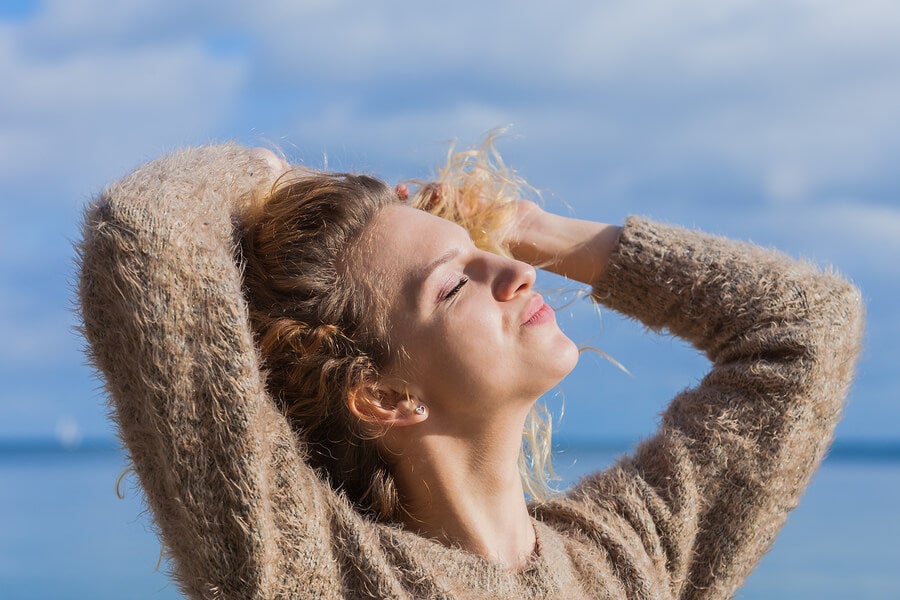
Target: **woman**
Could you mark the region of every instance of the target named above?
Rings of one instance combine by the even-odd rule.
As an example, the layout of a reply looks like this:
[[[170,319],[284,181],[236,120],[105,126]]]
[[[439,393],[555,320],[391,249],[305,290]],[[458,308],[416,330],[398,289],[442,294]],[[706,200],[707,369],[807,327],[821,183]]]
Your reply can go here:
[[[425,186],[408,206],[397,192],[372,178],[290,170],[271,153],[230,145],[182,151],[153,162],[112,186],[88,209],[82,247],[81,306],[92,359],[105,376],[117,422],[183,590],[191,598],[730,598],[771,542],[826,450],[850,381],[863,327],[858,291],[844,281],[766,250],[632,217],[621,228],[554,216],[531,204],[514,202],[507,176],[481,167],[448,170],[441,185]],[[607,471],[586,477],[568,493],[526,505],[522,481],[540,499],[540,476],[519,478],[521,432],[536,399],[573,368],[578,350],[557,328],[552,311],[533,290],[534,268],[537,264],[594,287],[593,298],[648,325],[686,338],[711,359],[712,369],[699,385],[672,400],[658,433]],[[511,259],[483,249],[511,250]]]

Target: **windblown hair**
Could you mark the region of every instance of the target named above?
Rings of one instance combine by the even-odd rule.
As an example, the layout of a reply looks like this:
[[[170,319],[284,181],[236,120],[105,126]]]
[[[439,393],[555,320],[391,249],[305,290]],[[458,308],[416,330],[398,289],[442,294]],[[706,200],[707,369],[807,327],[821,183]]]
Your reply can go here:
[[[375,438],[382,432],[349,411],[348,395],[377,381],[389,365],[403,353],[401,348],[391,348],[384,311],[361,276],[348,267],[350,252],[381,207],[400,202],[396,192],[383,182],[368,176],[296,168],[282,176],[267,195],[245,213],[241,243],[245,291],[250,308],[250,316],[266,371],[268,390],[308,445],[310,464],[326,477],[334,488],[343,490],[360,511],[382,521],[399,521],[402,508],[388,459]],[[489,138],[480,149],[450,153],[435,182],[415,182],[421,187],[411,200],[412,205],[465,226],[479,247],[509,256],[509,252],[502,242],[512,222],[514,204],[523,183],[503,165]],[[526,425],[519,465],[525,490],[533,499],[544,500],[549,494],[550,419],[542,405],[535,406]]]

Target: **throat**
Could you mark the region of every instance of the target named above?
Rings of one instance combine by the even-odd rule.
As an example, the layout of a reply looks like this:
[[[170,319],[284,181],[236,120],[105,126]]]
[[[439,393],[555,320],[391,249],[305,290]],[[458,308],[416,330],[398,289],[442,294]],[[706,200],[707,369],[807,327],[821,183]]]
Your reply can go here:
[[[403,501],[404,513],[403,524],[407,529],[451,547],[458,547],[511,569],[522,569],[534,554],[536,543],[534,527],[528,511],[516,460],[499,462],[487,462],[495,468],[486,468],[483,456],[473,463],[467,463],[463,454],[442,451],[437,453],[441,460],[428,460],[432,453],[427,453],[413,464],[409,460],[394,470]],[[447,459],[456,456],[457,460]]]

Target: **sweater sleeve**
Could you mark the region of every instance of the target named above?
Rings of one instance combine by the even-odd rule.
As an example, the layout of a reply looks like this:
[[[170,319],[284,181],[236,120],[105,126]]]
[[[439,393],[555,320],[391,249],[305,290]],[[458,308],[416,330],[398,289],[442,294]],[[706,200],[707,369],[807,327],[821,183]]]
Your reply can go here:
[[[303,461],[303,448],[266,394],[241,289],[241,274],[234,260],[233,220],[246,204],[273,182],[265,160],[234,144],[179,151],[146,165],[104,191],[86,210],[80,254],[80,307],[91,360],[104,377],[115,419],[183,591],[191,598],[331,597],[340,580],[329,533],[333,492]]]
[[[596,300],[659,331],[667,331],[689,341],[713,363],[699,385],[678,395],[663,413],[660,431],[607,471],[586,477],[566,496],[543,510],[545,520],[556,521],[599,547],[634,597],[730,598],[768,547],[798,500],[828,446],[851,380],[863,329],[863,311],[858,291],[843,279],[762,248],[631,217],[626,223],[618,246],[593,295]]]

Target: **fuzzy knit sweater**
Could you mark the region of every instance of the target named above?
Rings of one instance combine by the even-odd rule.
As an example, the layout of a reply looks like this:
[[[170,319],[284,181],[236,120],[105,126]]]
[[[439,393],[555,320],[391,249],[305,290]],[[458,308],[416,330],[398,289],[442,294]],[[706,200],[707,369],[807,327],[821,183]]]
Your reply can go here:
[[[222,145],[180,151],[152,162],[107,188],[87,209],[81,246],[80,303],[91,359],[105,379],[115,419],[172,563],[174,578],[189,598],[517,598],[715,599],[731,597],[772,542],[825,453],[851,380],[864,322],[858,290],[840,278],[768,250],[633,217],[625,223],[619,243],[592,297],[646,325],[687,339],[712,362],[710,370],[698,385],[679,394],[664,412],[658,432],[609,469],[588,476],[554,501],[530,506],[538,545],[524,569],[512,571],[481,557],[363,517],[307,465],[302,431],[293,431],[266,392],[234,254],[235,226],[248,199],[271,185],[268,166],[243,147]]]

